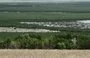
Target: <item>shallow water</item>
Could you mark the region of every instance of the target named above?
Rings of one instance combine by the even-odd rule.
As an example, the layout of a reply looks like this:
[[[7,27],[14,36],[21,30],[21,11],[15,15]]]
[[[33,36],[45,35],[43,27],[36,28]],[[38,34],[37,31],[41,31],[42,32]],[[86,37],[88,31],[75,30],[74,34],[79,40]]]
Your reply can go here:
[[[26,24],[30,25],[31,24],[40,26],[49,27],[53,27],[66,28],[75,28],[86,29],[90,29],[90,20],[80,20],[76,21],[72,21],[66,22],[67,21],[63,22],[20,22],[20,24]]]
[[[90,20],[81,20],[77,22],[86,23],[88,23],[86,24],[90,23]]]

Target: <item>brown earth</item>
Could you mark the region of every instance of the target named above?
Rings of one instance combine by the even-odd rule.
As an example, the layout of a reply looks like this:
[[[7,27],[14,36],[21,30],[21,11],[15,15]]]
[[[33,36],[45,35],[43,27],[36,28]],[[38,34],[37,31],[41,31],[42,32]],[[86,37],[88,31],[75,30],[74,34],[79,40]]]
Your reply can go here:
[[[0,58],[90,58],[90,50],[0,50]]]

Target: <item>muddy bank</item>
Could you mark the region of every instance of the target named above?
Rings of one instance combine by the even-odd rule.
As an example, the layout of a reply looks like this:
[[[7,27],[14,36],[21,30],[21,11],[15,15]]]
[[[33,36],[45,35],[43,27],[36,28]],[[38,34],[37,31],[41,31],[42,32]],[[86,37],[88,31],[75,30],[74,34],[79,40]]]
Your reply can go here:
[[[31,29],[21,28],[9,27],[0,27],[0,32],[58,32],[60,31],[56,31],[45,29]]]

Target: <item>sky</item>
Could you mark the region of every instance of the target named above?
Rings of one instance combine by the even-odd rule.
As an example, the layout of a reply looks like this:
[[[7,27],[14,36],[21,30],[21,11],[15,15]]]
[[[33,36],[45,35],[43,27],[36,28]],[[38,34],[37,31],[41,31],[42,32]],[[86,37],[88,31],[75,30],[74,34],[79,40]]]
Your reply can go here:
[[[75,2],[80,1],[90,1],[90,0],[0,0],[0,2],[74,2],[77,1]]]

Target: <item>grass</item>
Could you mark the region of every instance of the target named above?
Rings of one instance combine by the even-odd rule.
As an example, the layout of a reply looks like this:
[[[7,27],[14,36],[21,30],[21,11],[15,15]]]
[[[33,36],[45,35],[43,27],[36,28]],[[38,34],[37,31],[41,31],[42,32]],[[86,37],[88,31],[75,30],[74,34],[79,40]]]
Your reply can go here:
[[[54,21],[58,19],[59,20],[66,20],[70,19],[68,20],[72,19],[76,19],[74,20],[81,19],[89,19],[90,17],[90,13],[71,13],[57,12],[23,12],[19,13],[15,12],[3,13],[4,12],[0,13],[0,20],[4,20],[2,21],[6,20],[10,20],[8,21],[12,20],[16,21],[14,20],[18,21],[18,20],[22,21],[26,19],[27,21],[27,19],[33,21],[31,20],[35,20],[40,19],[42,21],[46,20],[50,20],[53,21],[54,19]]]

